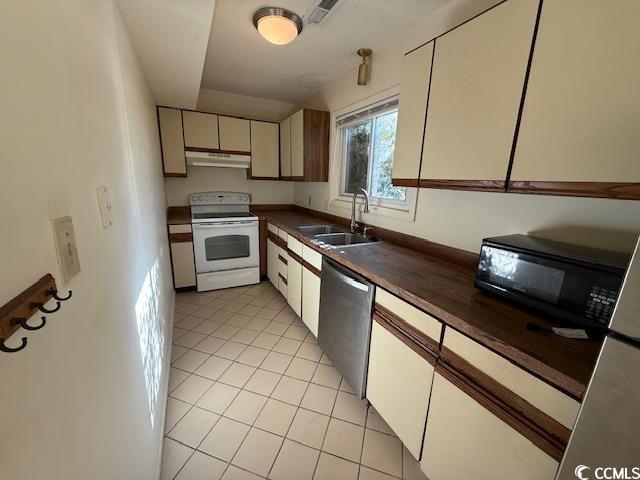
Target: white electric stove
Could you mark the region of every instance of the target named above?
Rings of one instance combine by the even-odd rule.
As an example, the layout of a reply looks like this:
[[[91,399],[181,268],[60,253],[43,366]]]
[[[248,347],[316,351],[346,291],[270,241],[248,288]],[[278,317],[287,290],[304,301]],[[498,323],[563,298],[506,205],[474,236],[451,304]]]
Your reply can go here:
[[[260,279],[259,262],[259,222],[257,217],[249,212],[250,194],[241,192],[201,192],[189,194],[189,199],[191,207],[194,250],[198,292],[258,283]]]

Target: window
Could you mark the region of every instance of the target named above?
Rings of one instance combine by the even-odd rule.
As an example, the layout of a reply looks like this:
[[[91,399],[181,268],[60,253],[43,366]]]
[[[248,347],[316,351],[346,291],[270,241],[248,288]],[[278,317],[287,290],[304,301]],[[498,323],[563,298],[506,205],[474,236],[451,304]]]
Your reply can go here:
[[[380,205],[407,206],[406,188],[393,186],[391,182],[391,175],[395,146],[398,111],[397,98],[371,107],[366,110],[346,115],[337,119],[336,123],[341,143],[342,173],[340,195],[345,196],[350,195],[362,188],[367,190],[373,203]]]

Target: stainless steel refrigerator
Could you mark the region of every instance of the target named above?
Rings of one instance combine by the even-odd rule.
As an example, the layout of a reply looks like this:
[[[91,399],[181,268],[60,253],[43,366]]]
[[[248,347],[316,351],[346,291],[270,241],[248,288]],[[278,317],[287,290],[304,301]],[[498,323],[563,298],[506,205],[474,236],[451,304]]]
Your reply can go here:
[[[629,267],[609,326],[611,333],[606,337],[579,413],[563,459],[560,465],[556,479],[636,478],[640,478],[640,243],[639,239]]]

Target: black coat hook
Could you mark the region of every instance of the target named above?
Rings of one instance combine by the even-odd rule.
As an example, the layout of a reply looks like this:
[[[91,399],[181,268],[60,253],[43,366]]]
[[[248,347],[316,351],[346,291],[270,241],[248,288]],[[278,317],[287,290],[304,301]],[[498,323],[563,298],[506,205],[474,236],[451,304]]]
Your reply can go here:
[[[32,326],[28,325],[27,320],[26,318],[15,318],[11,320],[10,324],[13,326],[19,325],[23,328],[27,330],[32,330],[30,331],[38,330],[44,327],[46,323],[46,317],[42,316],[40,325],[36,326]]]
[[[60,301],[65,301],[71,298],[72,294],[72,290],[69,290],[69,294],[65,297],[59,297],[57,293],[58,293],[56,289],[51,289],[46,291],[47,294],[51,294],[54,299]]]
[[[44,307],[44,304],[39,302],[35,302],[31,304],[32,309],[33,308],[38,308],[41,312],[46,313],[48,314],[57,312],[61,307],[61,305],[60,301],[56,301],[57,304],[55,308],[50,310]]]
[[[10,353],[17,352],[25,348],[27,344],[27,337],[22,337],[21,342],[22,342],[20,346],[19,347],[11,348],[13,347],[8,347],[4,344],[5,340],[6,339],[0,339],[0,351],[8,352]]]

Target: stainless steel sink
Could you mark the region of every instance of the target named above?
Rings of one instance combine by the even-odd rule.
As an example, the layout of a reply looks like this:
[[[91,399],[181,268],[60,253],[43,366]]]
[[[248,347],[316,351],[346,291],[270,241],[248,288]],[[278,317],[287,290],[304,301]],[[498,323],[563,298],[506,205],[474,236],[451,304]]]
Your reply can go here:
[[[316,236],[322,234],[327,234],[342,233],[346,231],[344,228],[334,225],[306,225],[304,226],[297,226],[296,229],[302,233],[306,234],[310,236]]]
[[[361,245],[367,245],[375,243],[375,241],[361,234],[346,232],[340,232],[342,233],[321,234],[313,236],[313,240],[320,246],[335,247],[347,247]]]

